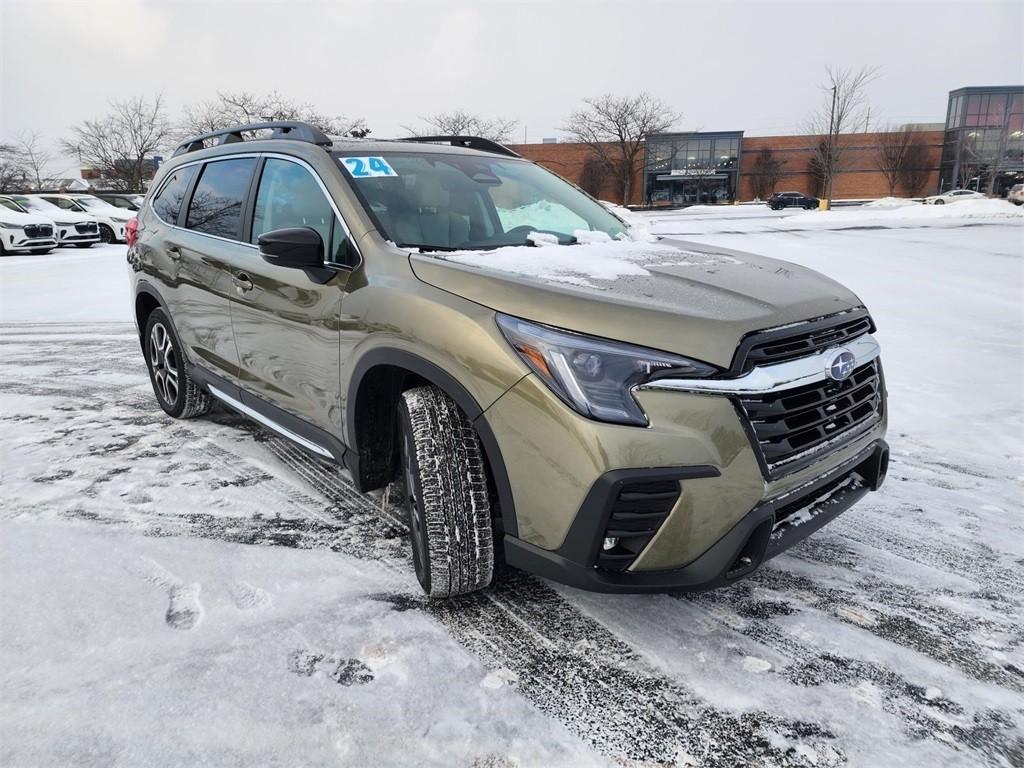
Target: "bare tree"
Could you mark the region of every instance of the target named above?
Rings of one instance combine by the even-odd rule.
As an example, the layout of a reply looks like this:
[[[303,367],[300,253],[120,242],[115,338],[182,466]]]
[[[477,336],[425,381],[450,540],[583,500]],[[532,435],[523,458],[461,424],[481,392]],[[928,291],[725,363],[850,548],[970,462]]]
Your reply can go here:
[[[310,104],[292,101],[275,90],[265,95],[240,90],[237,92],[219,92],[216,99],[188,105],[184,108],[179,133],[181,139],[237,125],[252,123],[294,120],[310,123],[325,133],[337,136],[355,136],[364,137],[370,133],[364,119],[324,114]]]
[[[600,197],[608,177],[608,168],[600,158],[592,153],[586,157],[580,175],[579,186],[594,198]]]
[[[153,156],[168,148],[172,140],[171,127],[165,113],[162,95],[157,95],[151,102],[139,97],[122,101],[110,102],[111,112],[101,118],[85,121],[72,129],[72,137],[61,142],[64,151],[85,166],[95,169],[116,188],[124,191],[141,192],[154,171]]]
[[[24,163],[24,158],[16,145],[12,143],[0,143],[0,192],[20,191],[27,185],[28,175]]]
[[[425,129],[417,129],[406,126],[402,127],[412,136],[430,134],[461,136],[477,136],[501,143],[511,142],[513,132],[518,125],[518,121],[501,117],[485,118],[460,108],[449,112],[444,112],[419,118],[425,123]]]
[[[821,87],[826,96],[822,103],[805,119],[804,132],[816,136],[825,136],[826,140],[818,143],[813,150],[812,166],[822,179],[822,193],[826,199],[830,198],[834,179],[843,170],[846,152],[842,135],[859,131],[866,124],[868,112],[866,88],[878,75],[879,68],[871,66],[865,66],[857,69],[826,68],[827,82]]]
[[[759,152],[752,165],[751,181],[755,197],[763,199],[771,195],[774,191],[776,186],[783,176],[783,168],[785,161],[778,159],[770,147],[763,147]]]
[[[37,190],[43,189],[43,180],[47,174],[47,170],[54,159],[54,154],[43,149],[41,145],[41,137],[39,133],[34,132],[18,136],[16,147],[22,159],[22,164],[30,184]]]
[[[978,147],[976,137],[968,133],[961,143],[959,158],[958,177],[957,183],[960,188],[970,189],[973,182],[974,189],[980,191],[981,179],[988,165]]]
[[[899,175],[900,183],[909,196],[915,197],[921,194],[930,174],[928,151],[928,147],[921,133],[916,133],[908,145],[905,153],[903,167]]]
[[[904,166],[906,154],[912,135],[911,131],[905,129],[899,130],[891,127],[879,134],[875,154],[875,164],[886,180],[889,196],[893,196],[900,181],[900,175]]]
[[[587,145],[619,183],[623,193],[623,204],[629,204],[631,196],[633,175],[647,135],[666,131],[682,117],[653,95],[643,92],[636,96],[616,96],[609,94],[583,100],[585,106],[570,115],[563,129],[576,141]]]

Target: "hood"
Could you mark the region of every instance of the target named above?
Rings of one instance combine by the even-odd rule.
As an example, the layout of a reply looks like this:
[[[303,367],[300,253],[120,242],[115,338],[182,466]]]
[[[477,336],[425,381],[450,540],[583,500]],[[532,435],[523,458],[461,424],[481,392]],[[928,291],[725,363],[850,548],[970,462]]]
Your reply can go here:
[[[69,210],[60,210],[60,213],[55,212],[53,220],[65,223],[96,223],[97,219],[91,215]]]
[[[0,220],[21,226],[27,225],[38,224],[53,225],[54,221],[50,218],[35,213],[29,214],[16,211],[0,206]]]
[[[685,241],[663,240],[655,243],[610,243],[568,246],[502,248],[492,251],[410,254],[412,269],[420,280],[500,312],[552,326],[684,355],[727,369],[741,338],[748,333],[847,310],[862,305],[857,296],[841,285],[815,271],[783,261]]]

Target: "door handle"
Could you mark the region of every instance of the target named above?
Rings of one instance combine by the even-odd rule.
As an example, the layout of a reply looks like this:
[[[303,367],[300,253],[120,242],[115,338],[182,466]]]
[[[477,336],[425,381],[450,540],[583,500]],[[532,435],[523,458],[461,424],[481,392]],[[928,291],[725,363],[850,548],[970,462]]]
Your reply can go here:
[[[239,293],[247,292],[253,289],[254,285],[248,275],[244,273],[239,273],[231,277]]]
[[[182,257],[182,255],[179,247],[175,245],[171,245],[166,248],[167,255],[170,259],[174,261],[179,261]]]

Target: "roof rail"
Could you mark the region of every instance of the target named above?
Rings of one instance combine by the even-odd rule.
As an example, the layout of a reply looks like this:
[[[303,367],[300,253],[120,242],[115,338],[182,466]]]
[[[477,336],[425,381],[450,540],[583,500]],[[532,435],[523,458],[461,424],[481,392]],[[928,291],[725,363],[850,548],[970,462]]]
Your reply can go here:
[[[514,157],[522,157],[507,147],[495,141],[486,138],[474,136],[450,135],[442,136],[418,136],[399,139],[400,141],[426,143],[446,143],[455,146]]]
[[[274,121],[234,126],[210,132],[189,138],[179,144],[171,157],[203,149],[205,140],[221,137],[215,146],[246,141],[242,132],[270,129],[274,129],[269,139],[288,139],[302,141],[325,147],[332,146],[332,140],[320,130],[308,123],[297,121]]]

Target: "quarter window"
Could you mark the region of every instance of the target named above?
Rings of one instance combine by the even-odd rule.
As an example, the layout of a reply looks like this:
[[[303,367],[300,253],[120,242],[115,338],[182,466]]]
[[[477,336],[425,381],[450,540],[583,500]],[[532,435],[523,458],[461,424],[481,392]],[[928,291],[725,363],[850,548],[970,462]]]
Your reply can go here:
[[[294,227],[311,227],[319,233],[324,244],[327,260],[333,260],[332,229],[335,219],[333,210],[320,186],[306,169],[295,163],[270,157],[265,163],[258,189],[253,217],[251,242],[255,243],[260,235],[271,230]],[[338,230],[343,231],[339,225]]]
[[[188,208],[186,227],[204,233],[236,240],[241,239],[241,225],[244,200],[256,162],[256,158],[238,158],[234,159],[208,162],[204,167]]]
[[[183,199],[196,172],[198,166],[193,165],[174,170],[153,202],[153,208],[160,219],[171,224],[176,224]]]

